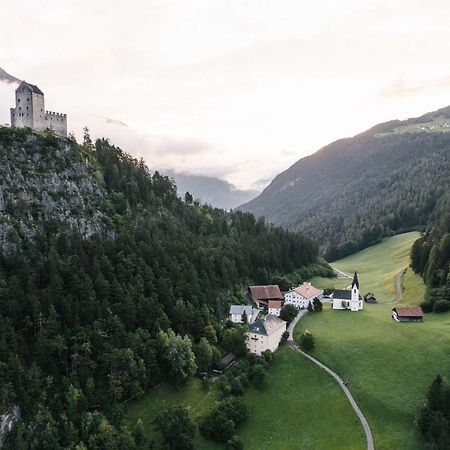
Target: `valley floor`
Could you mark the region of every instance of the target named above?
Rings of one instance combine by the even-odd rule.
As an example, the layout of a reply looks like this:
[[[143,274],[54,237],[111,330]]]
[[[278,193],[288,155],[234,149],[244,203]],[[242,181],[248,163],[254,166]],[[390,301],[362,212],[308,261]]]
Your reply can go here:
[[[324,304],[324,312],[308,314],[301,319],[295,330],[296,339],[306,328],[316,337],[316,348],[311,354],[328,366],[349,383],[349,388],[369,422],[377,450],[405,449],[412,450],[421,448],[421,440],[414,425],[415,412],[424,401],[427,389],[437,372],[450,377],[450,314],[427,314],[423,323],[396,323],[391,318],[392,304],[386,304],[395,297],[394,276],[408,266],[410,248],[419,233],[408,233],[383,240],[380,244],[334,263],[335,267],[350,274],[357,267],[362,293],[374,292],[379,304],[365,305],[361,312],[332,311],[329,304]],[[263,391],[252,387],[243,395],[249,409],[249,421],[238,431],[245,449],[256,450],[268,448],[275,450],[300,449],[364,449],[366,444],[363,429],[340,387],[329,375],[298,353],[285,345],[277,351],[267,375],[267,386]],[[163,384],[128,406],[127,413],[132,423],[141,417],[148,432],[152,436],[151,419],[163,402],[181,402],[190,409],[192,417],[196,419],[214,404],[215,396],[214,387],[204,391],[199,381],[194,379],[181,392]],[[420,278],[408,268],[402,279],[403,296],[401,304],[417,305],[423,299],[424,287]],[[313,283],[320,287],[346,287],[348,280],[314,278]],[[196,449],[225,448],[197,436]]]

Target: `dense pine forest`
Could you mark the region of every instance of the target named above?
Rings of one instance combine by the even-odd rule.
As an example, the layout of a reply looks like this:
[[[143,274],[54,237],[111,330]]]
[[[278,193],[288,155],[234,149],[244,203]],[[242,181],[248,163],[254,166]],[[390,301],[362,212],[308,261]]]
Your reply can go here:
[[[422,276],[427,286],[427,296],[425,300],[421,305],[425,312],[435,311],[436,312],[442,312],[450,310],[450,213],[446,212],[442,216],[436,223],[429,226],[423,236],[414,243],[411,253],[411,265],[414,271]]]
[[[293,230],[301,230],[318,241],[328,261],[339,259],[377,242],[383,237],[412,230],[424,230],[427,225],[436,221],[443,209],[450,210],[450,134],[448,130],[450,108],[446,108],[415,119],[383,123],[353,138],[339,140],[300,160],[284,172],[278,175],[259,197],[242,206],[243,210],[265,217],[268,221]]]
[[[102,139],[93,144],[86,132],[83,144],[26,129],[0,128],[0,153],[3,173],[0,200],[0,221],[2,236],[0,258],[0,413],[15,419],[15,424],[4,440],[5,449],[140,449],[140,428],[129,429],[122,422],[123,405],[126,400],[140,396],[152,386],[164,380],[179,385],[199,368],[206,370],[218,365],[222,350],[222,322],[231,301],[241,301],[242,288],[249,280],[262,283],[293,272],[299,277],[311,275],[311,270],[325,268],[317,264],[318,245],[308,237],[267,225],[247,212],[228,212],[177,198],[173,182]],[[64,186],[70,186],[71,196],[65,195]],[[65,214],[60,213],[60,202],[64,202]],[[46,184],[49,179],[54,180],[49,188]]]

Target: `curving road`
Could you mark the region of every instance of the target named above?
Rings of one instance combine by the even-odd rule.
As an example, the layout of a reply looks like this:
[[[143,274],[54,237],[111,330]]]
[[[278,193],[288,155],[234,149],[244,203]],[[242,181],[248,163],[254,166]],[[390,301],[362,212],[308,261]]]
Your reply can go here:
[[[374,450],[374,444],[372,434],[368,423],[364,415],[356,402],[347,386],[339,375],[338,375],[328,367],[310,355],[301,350],[293,339],[293,330],[300,319],[308,310],[300,310],[299,314],[296,317],[291,323],[288,329],[289,335],[288,343],[292,348],[300,353],[308,359],[331,375],[338,383],[346,395],[348,399],[363,427],[366,435],[367,445],[367,450]]]
[[[402,298],[401,279],[407,269],[403,269],[396,275],[395,282],[396,294],[395,298],[391,301],[387,302],[387,304],[391,304],[399,302]]]

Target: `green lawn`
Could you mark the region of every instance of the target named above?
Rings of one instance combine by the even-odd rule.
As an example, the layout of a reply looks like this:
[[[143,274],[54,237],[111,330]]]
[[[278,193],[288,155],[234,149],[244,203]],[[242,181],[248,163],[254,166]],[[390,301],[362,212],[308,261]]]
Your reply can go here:
[[[366,448],[364,431],[344,394],[336,382],[322,370],[296,352],[285,345],[276,352],[274,360],[268,372],[267,381],[267,388],[263,391],[253,388],[247,391],[244,398],[249,408],[249,419],[239,433],[246,450],[257,450],[266,449],[281,450],[336,449],[349,450]]]
[[[392,305],[380,303],[372,305],[364,304],[364,310],[359,312],[332,311],[328,304],[322,313],[309,314],[301,320],[294,333],[297,339],[306,327],[316,337],[316,347],[312,354],[330,367],[348,382],[351,390],[367,418],[373,433],[377,450],[386,449],[405,449],[412,450],[422,448],[421,441],[413,423],[416,411],[423,402],[429,385],[436,374],[450,375],[450,314],[427,314],[423,323],[397,323],[390,318]],[[394,298],[394,275],[407,266],[409,249],[418,234],[408,233],[387,239],[378,245],[336,262],[332,265],[348,273],[356,267],[360,275],[361,292],[373,291],[381,302]],[[404,297],[401,303],[411,305],[418,304],[423,298],[425,288],[420,278],[408,269],[402,280]],[[321,288],[320,280],[316,280]],[[309,390],[312,386],[304,386]]]
[[[367,248],[357,253],[332,263],[332,266],[348,274],[353,275],[355,269],[357,269],[360,283],[361,294],[363,295],[369,292],[373,292],[379,302],[384,302],[392,300],[395,296],[395,290],[394,279],[397,273],[409,266],[409,255],[412,244],[420,235],[418,232],[411,232],[384,239],[381,243]],[[323,288],[344,288],[351,284],[351,280],[346,279],[314,277],[311,281],[313,285]]]

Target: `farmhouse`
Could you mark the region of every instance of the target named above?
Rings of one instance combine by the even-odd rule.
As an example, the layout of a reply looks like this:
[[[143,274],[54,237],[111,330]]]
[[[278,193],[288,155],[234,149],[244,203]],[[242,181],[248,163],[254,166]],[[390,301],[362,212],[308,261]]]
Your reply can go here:
[[[303,283],[303,284],[289,291],[285,295],[285,304],[291,304],[299,308],[307,308],[309,303],[312,302],[315,297],[319,298],[320,301],[323,296],[323,290],[320,290],[311,285],[311,283]]]
[[[274,351],[277,349],[283,334],[286,330],[287,323],[276,316],[270,314],[259,320],[249,326],[247,334],[247,347],[250,352],[259,356],[265,351],[268,350]]]
[[[234,323],[243,323],[243,319],[244,311],[247,318],[247,323],[252,323],[256,320],[260,310],[253,307],[249,305],[231,305],[230,310],[229,319]]]
[[[412,322],[423,321],[423,310],[419,307],[397,307],[392,309],[392,317],[395,321],[400,322]]]
[[[282,301],[278,300],[269,300],[268,303],[268,314],[279,316],[282,308]]]
[[[332,298],[332,309],[349,309],[352,311],[358,311],[363,309],[363,300],[359,293],[359,282],[358,277],[356,271],[355,272],[351,287],[351,290],[336,290],[331,294]]]
[[[258,308],[268,306],[268,300],[283,300],[283,297],[281,293],[278,285],[268,285],[266,286],[250,286],[249,288],[251,296],[253,300],[256,304]]]

